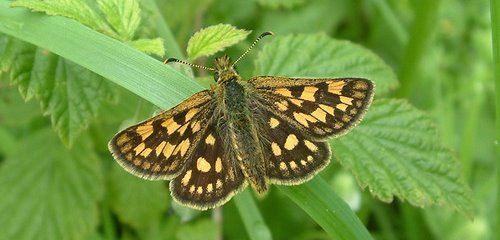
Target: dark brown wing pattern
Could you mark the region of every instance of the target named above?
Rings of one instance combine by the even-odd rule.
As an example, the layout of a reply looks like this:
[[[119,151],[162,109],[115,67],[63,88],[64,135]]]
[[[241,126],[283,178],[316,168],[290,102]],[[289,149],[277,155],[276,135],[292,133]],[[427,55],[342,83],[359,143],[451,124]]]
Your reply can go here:
[[[108,146],[113,155],[119,164],[130,173],[145,179],[154,180],[164,179],[168,180],[177,176],[186,165],[186,157],[193,151],[194,147],[198,144],[202,130],[214,109],[214,107],[211,101],[212,97],[208,91],[202,91],[185,100],[175,107],[160,114],[152,118],[123,130],[113,137]]]

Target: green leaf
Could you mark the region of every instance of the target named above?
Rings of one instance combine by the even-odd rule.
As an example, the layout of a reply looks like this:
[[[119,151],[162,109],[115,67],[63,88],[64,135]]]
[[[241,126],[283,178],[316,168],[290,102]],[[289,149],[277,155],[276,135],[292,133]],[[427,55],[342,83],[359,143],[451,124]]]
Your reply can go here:
[[[449,205],[470,217],[474,214],[474,206],[470,191],[460,176],[460,166],[453,154],[440,143],[432,119],[402,100],[380,100],[374,102],[363,121],[347,135],[336,139],[331,142],[333,154],[343,166],[353,172],[362,188],[368,188],[371,193],[383,201],[390,202],[395,196],[416,206],[423,207],[434,205]]]
[[[244,224],[248,232],[248,236],[253,240],[265,240],[272,239],[271,231],[266,224],[250,192],[250,189],[246,189],[234,197],[234,201],[239,211]]]
[[[37,12],[43,12],[49,15],[61,16],[73,19],[78,21],[87,26],[100,31],[110,33],[111,31],[105,22],[87,5],[85,1],[54,0],[47,0],[43,1],[35,0],[16,0],[11,3],[11,7],[25,7]]]
[[[101,102],[109,97],[111,91],[110,90],[107,83],[100,76],[69,61],[26,43],[19,41],[11,47],[16,48],[14,56],[16,56],[12,64],[11,75],[11,82],[17,84],[23,97],[28,100],[34,97],[39,101],[44,115],[50,115],[52,124],[65,144],[71,145],[73,141],[83,130],[87,128],[90,121],[96,117]]]
[[[220,25],[211,26],[203,29],[195,33],[190,39],[188,43],[187,50],[188,58],[192,60],[196,59],[202,56],[209,56],[239,42],[247,37],[250,31],[243,30],[237,29],[231,25],[225,24],[218,24]]]
[[[335,194],[324,180],[319,176],[317,176],[305,183],[297,186],[276,186],[313,218],[329,235],[333,239],[372,239],[369,233],[349,207],[340,197]]]
[[[316,34],[314,35],[305,35],[277,36],[272,42],[265,45],[263,49],[259,54],[256,61],[255,75],[267,75],[297,77],[323,77],[327,78],[340,77],[361,77],[373,80],[376,84],[376,96],[386,94],[392,89],[397,86],[397,80],[395,75],[389,66],[384,63],[380,58],[370,51],[362,47],[347,41],[335,40],[323,34]]]
[[[307,33],[314,34],[325,31],[325,28],[337,33],[341,24],[345,24],[349,18],[357,18],[356,16],[352,16],[352,5],[357,5],[352,1],[313,0],[315,1],[309,1],[305,4],[293,9],[284,9],[286,10],[270,8],[259,9],[259,21],[258,28],[253,31],[267,31],[271,30],[280,37],[280,33]],[[283,1],[283,3],[288,3],[288,1]]]
[[[91,28],[121,41],[130,43],[130,45],[138,49],[147,53],[153,53],[163,57],[164,51],[163,42],[159,39],[140,39],[132,41],[133,37],[139,26],[141,19],[141,12],[139,7],[139,3],[135,0],[126,1],[114,0],[97,0],[97,6],[105,17],[107,21],[100,17],[100,14],[95,12],[90,5],[84,1],[52,0],[45,1],[33,0],[16,0],[10,5],[16,7],[25,7],[34,11],[43,12],[49,15],[61,16],[73,19]]]
[[[291,8],[300,5],[301,5],[306,1],[304,0],[256,0],[260,5],[272,8],[280,8],[278,7]]]
[[[112,81],[158,106],[165,109],[173,106],[190,95],[203,89],[200,85],[191,80],[171,67],[144,54],[118,41],[105,36],[78,23],[64,18],[52,17],[29,13],[21,9],[11,9],[6,2],[0,1],[0,23],[0,31],[41,47],[79,64]],[[40,25],[41,20],[46,24]]]
[[[158,182],[145,181],[124,171],[118,164],[113,164],[109,178],[109,199],[111,207],[121,221],[130,225],[137,229],[144,229],[154,222],[158,222],[165,213],[169,204],[167,187],[164,181]]]
[[[83,140],[71,150],[67,150],[64,146],[58,144],[58,139],[50,129],[44,129],[21,141],[19,149],[7,157],[0,167],[0,217],[0,225],[2,229],[0,233],[0,239],[83,239],[92,232],[97,225],[98,221],[97,202],[101,200],[103,193],[103,180],[101,175],[100,164],[88,141]]]
[[[165,50],[163,46],[163,40],[160,38],[155,38],[153,39],[140,39],[129,42],[129,45],[141,51],[142,52],[149,54],[154,54],[162,57],[164,56],[164,52]]]
[[[214,221],[210,220],[200,220],[193,224],[185,224],[180,226],[178,230],[176,235],[178,240],[215,240],[219,238],[217,233],[219,229]]]
[[[100,9],[104,14],[108,22],[123,40],[129,40],[133,38],[134,34],[138,27],[140,23],[141,19],[139,4],[136,0],[129,0],[125,1],[121,0],[98,0],[97,3]]]

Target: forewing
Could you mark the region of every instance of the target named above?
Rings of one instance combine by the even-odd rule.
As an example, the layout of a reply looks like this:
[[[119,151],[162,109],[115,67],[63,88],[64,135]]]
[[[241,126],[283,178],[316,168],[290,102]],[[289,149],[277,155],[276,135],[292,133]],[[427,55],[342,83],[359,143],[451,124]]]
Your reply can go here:
[[[216,123],[217,117],[214,117],[212,122],[208,124],[207,130],[202,136],[198,144],[191,155],[187,165],[183,172],[170,183],[170,188],[172,195],[179,203],[198,209],[203,210],[216,207],[223,204],[247,185],[243,174],[237,165],[238,161],[231,155],[234,151],[227,151],[227,139],[223,139],[220,135],[221,132]]]
[[[335,136],[343,134],[359,122],[361,118],[370,104],[373,98],[374,86],[372,82],[366,79],[358,78],[316,79],[273,77],[266,77],[262,76],[253,78],[248,82],[255,87],[259,99],[265,107],[269,107],[273,111],[280,113],[280,116],[314,139],[324,139],[329,136]]]
[[[108,145],[110,150],[117,161],[121,166],[129,172],[139,177],[152,180],[163,179],[169,180],[178,175],[185,166],[187,157],[192,151],[198,142],[203,129],[214,110],[212,98],[208,91],[202,91],[190,97],[175,107],[156,116],[124,130],[115,135]]]

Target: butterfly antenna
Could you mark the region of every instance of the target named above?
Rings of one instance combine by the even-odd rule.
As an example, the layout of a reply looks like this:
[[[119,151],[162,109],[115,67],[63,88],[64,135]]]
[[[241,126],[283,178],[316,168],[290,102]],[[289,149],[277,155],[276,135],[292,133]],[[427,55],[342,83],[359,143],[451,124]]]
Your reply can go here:
[[[203,66],[187,62],[174,58],[169,58],[163,62],[165,63],[163,64],[167,64],[171,62],[175,62],[187,65],[193,67],[202,69],[211,71],[215,71],[215,69],[213,68]]]
[[[235,61],[234,62],[232,66],[235,66],[237,62],[239,62],[246,54],[250,52],[255,45],[263,38],[266,36],[271,35],[275,35],[271,32],[265,32],[263,33],[257,37],[257,38],[245,52]]]

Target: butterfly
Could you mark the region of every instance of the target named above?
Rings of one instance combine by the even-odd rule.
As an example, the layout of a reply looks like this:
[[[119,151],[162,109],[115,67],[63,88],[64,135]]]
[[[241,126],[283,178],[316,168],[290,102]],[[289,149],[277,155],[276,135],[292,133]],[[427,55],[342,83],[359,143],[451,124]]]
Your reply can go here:
[[[273,33],[265,32],[234,62],[226,55],[215,59],[214,67],[210,68],[188,63],[177,59],[169,59],[165,62],[177,62],[214,71],[215,87],[196,93],[176,106],[153,117],[123,130],[116,134],[109,143],[109,150],[120,165],[127,171],[136,176],[150,180],[170,180],[170,189],[173,199],[182,205],[201,210],[213,208],[223,205],[239,192],[249,185],[259,194],[266,193],[269,184],[294,185],[300,184],[310,179],[329,164],[331,152],[327,141],[329,137],[338,136],[347,132],[361,120],[372,100],[374,92],[374,84],[369,80],[361,78],[321,78],[317,79],[268,76],[257,76],[246,81],[236,72],[235,65],[262,38]]]

